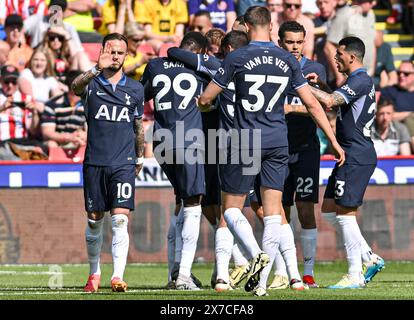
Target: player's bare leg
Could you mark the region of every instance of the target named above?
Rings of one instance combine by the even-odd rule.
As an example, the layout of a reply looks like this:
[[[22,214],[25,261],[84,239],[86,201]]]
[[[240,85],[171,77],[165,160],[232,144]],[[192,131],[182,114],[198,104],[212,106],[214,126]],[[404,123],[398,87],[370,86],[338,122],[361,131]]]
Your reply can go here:
[[[191,269],[194,259],[199,235],[201,214],[202,213],[201,204],[201,196],[192,196],[194,197],[187,198],[183,200],[184,207],[183,210],[183,224],[181,236],[183,243],[181,252],[181,256],[179,272],[176,282],[176,288],[180,290],[199,290],[199,288],[191,277]]]
[[[111,279],[111,283],[112,291],[117,292],[125,292],[127,289],[127,283],[123,279],[125,269],[126,265],[129,247],[128,218],[130,209],[124,208],[115,208],[111,210],[112,232],[112,246],[113,268],[113,273]]]
[[[85,233],[87,251],[90,268],[89,275],[86,286],[84,287],[84,291],[92,293],[97,292],[100,284],[101,273],[100,266],[100,257],[103,240],[103,234],[104,212],[88,212],[88,221]]]

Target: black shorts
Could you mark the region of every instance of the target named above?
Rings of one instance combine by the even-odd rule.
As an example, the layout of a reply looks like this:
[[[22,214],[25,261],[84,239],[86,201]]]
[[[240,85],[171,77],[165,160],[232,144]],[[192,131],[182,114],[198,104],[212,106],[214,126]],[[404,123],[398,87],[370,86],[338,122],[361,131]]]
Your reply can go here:
[[[313,150],[307,150],[292,154],[289,157],[289,174],[285,182],[282,202],[284,206],[292,206],[296,202],[301,202],[299,201],[318,203],[319,189],[320,152],[318,148]]]
[[[183,160],[181,163],[177,163],[177,158],[183,158],[178,153],[192,152],[197,153],[197,149],[192,150],[188,149],[178,149],[173,151],[172,163],[161,163],[160,165],[173,187],[176,197],[176,202],[180,199],[186,199],[195,196],[205,194],[205,178],[204,165],[197,162],[193,164]]]
[[[134,211],[135,193],[135,165],[131,164],[116,166],[96,166],[84,164],[83,169],[84,198],[85,202],[85,210],[88,212],[101,212],[108,211],[115,208],[127,208]]]
[[[254,154],[252,150],[241,150],[249,152],[249,157],[250,163],[243,163],[243,157],[239,149],[234,149],[228,152],[227,157],[227,164],[220,165],[220,175],[221,187],[224,192],[236,194],[247,194],[250,190],[254,189],[254,183],[256,176],[260,177],[261,186],[281,191],[283,191],[283,185],[288,173],[288,147],[280,147],[278,148],[257,150],[257,154]],[[238,164],[231,164],[232,160],[240,162]]]
[[[325,192],[324,198],[335,199],[335,203],[344,207],[348,207],[352,208],[361,206],[363,202],[363,197],[371,177],[375,170],[376,165],[367,165],[345,164],[339,168],[336,164],[328,181],[328,183]]]

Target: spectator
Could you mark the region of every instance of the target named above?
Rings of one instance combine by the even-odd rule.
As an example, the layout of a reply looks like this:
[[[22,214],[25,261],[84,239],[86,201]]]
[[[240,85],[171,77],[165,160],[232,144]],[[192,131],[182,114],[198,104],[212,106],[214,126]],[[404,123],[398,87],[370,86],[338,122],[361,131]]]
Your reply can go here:
[[[380,99],[377,107],[376,116],[374,124],[371,128],[371,137],[378,157],[382,156],[386,156],[405,155],[403,156],[411,155],[410,140],[410,136],[407,128],[403,124],[393,120],[394,108],[393,104],[391,100]]]
[[[96,5],[95,0],[67,0],[67,8],[64,13],[64,21],[71,25],[75,27],[79,34],[81,42],[101,42],[103,38],[101,34],[97,33],[94,28],[94,23],[92,13],[93,10],[96,9]]]
[[[235,11],[234,0],[188,0],[188,6],[190,18],[190,24],[191,24],[196,12],[200,10],[205,10],[211,13],[210,14],[214,29],[215,28],[219,28],[225,31],[230,31],[233,24],[237,16]]]
[[[240,16],[244,15],[244,14],[249,7],[254,6],[265,6],[266,4],[266,0],[238,0],[237,11],[237,15]]]
[[[184,36],[185,26],[188,22],[188,14],[186,2],[182,0],[144,0],[144,2],[139,13],[139,17],[138,22],[144,24],[145,31],[148,42],[158,54],[160,48],[163,43],[168,42],[179,43]]]
[[[401,2],[403,1],[399,0],[390,0],[389,6],[391,7],[391,13],[389,17],[387,17],[386,22],[389,24],[394,24],[400,21],[401,21],[401,19],[403,8]]]
[[[194,14],[194,16],[190,24],[190,30],[193,31],[202,33],[204,36],[211,28],[212,30],[213,26],[209,12],[205,10],[200,10]]]
[[[102,24],[99,30],[100,33],[104,35],[116,32],[122,34],[124,33],[124,26],[128,24],[135,24],[137,19],[140,8],[139,4],[139,0],[107,0],[102,7]]]
[[[336,10],[336,14],[328,31],[326,45],[325,43],[324,51],[330,66],[330,70],[335,74],[335,84],[331,83],[331,86],[338,87],[345,81],[344,75],[343,75],[337,71],[336,65],[334,57],[336,53],[336,49],[339,41],[346,36],[355,36],[359,38],[364,42],[365,48],[364,66],[368,68],[368,74],[372,76],[374,75],[376,54],[375,45],[375,15],[371,9],[375,6],[376,2],[372,0],[353,0],[354,7],[350,7],[347,3],[347,0],[338,0],[338,4]]]
[[[388,43],[384,42],[383,31],[377,29],[376,33],[375,44],[377,52],[376,65],[374,77],[374,83],[377,90],[389,86],[395,85],[398,81],[398,77],[397,72],[395,68],[393,55],[392,52],[391,47]]]
[[[15,66],[10,65],[6,65],[1,68],[0,86],[1,84],[0,97],[0,160],[20,160],[20,158],[15,152],[22,149],[21,144],[33,144],[29,139],[30,134],[33,136],[38,133],[39,125],[39,113],[30,96],[25,96],[18,90],[17,83],[19,72]],[[30,146],[34,152],[42,153],[41,148]]]
[[[247,30],[244,19],[244,16],[238,16],[235,21],[232,27],[232,31],[241,31],[247,33]]]
[[[272,40],[276,43],[278,43],[278,33],[279,27],[283,22],[288,21],[295,21],[303,25],[306,31],[305,45],[303,53],[305,57],[312,59],[313,55],[314,45],[314,25],[311,19],[304,15],[301,11],[302,4],[302,0],[283,0],[284,10],[278,17],[277,21],[272,21],[273,25],[271,32],[272,36]]]
[[[324,66],[327,71],[327,82],[331,84],[334,80],[335,74],[330,70],[330,66],[324,52],[324,48],[326,43],[326,38],[328,29],[329,29],[333,19],[335,16],[335,8],[337,4],[337,0],[317,0],[316,3],[320,11],[318,17],[313,20],[315,27],[315,47],[314,52],[316,60]]]
[[[280,14],[282,13],[284,9],[283,8],[283,0],[266,0],[266,6],[272,14],[273,13]]]
[[[67,7],[67,0],[51,0],[49,4],[48,10],[48,14],[44,16],[35,15],[31,16],[24,20],[24,28],[25,34],[30,37],[30,47],[35,48],[41,44],[44,38],[47,31],[51,26],[51,24],[59,25],[61,21],[65,30],[69,33],[69,37],[73,43],[76,52],[84,51],[78,34],[75,28],[71,25],[63,21],[63,15]]]
[[[125,34],[128,40],[128,54],[126,57],[124,64],[124,73],[136,80],[140,80],[142,76],[146,66],[149,60],[154,57],[146,53],[142,53],[138,51],[138,47],[141,45],[144,40],[144,30],[137,25],[130,24],[126,26]]]
[[[23,70],[20,75],[18,82],[22,92],[27,95],[30,95],[38,105],[38,110],[43,111],[45,103],[52,97],[60,94],[62,92],[59,88],[58,82],[54,76],[55,75],[52,64],[52,59],[48,50],[41,47],[35,50],[28,64],[28,68]]]
[[[79,70],[84,71],[88,70],[93,66],[85,52],[77,52],[71,40],[68,32],[63,27],[53,26],[46,31],[45,37],[41,46],[49,51],[50,55],[52,58],[52,65],[58,79],[63,81],[66,73],[70,70]]]
[[[27,19],[29,16],[36,15],[43,16],[47,14],[46,4],[44,0],[33,0],[29,1],[23,0],[0,0],[0,24],[4,24],[6,17],[12,14],[16,14],[21,16],[23,20]]]
[[[206,33],[205,37],[207,38],[208,42],[207,54],[216,56],[217,58],[222,59],[223,59],[223,54],[221,44],[222,40],[225,36],[225,32],[221,29],[217,28],[212,29]]]
[[[6,64],[6,63],[8,59],[10,50],[10,46],[7,42],[3,41],[0,41],[0,67],[1,67]]]
[[[23,21],[20,15],[12,14],[7,17],[5,22],[5,26],[7,38],[6,40],[10,47],[9,58],[6,64],[15,66],[19,71],[23,70],[30,59],[33,51],[25,42],[25,38],[22,31],[23,27]]]
[[[51,148],[60,146],[64,148],[77,148],[86,144],[86,121],[84,113],[84,108],[80,98],[74,94],[71,89],[63,94],[50,100],[46,104],[45,110],[41,117],[41,130],[43,138],[46,141],[48,148]],[[73,81],[81,72],[76,70],[68,72],[65,83],[69,89]]]
[[[409,131],[411,139],[411,143],[414,151],[414,67],[412,61],[403,61],[400,66],[398,72],[398,84],[390,87],[387,87],[381,90],[381,98],[393,101],[395,111],[393,115],[393,120],[402,122],[405,124]]]

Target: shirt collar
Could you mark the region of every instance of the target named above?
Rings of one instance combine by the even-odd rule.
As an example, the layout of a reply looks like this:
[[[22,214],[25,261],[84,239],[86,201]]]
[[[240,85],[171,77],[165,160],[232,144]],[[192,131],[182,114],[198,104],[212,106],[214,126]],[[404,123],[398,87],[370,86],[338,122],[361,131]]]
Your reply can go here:
[[[98,77],[98,80],[104,85],[109,85],[113,86],[112,85],[104,76],[102,72]],[[125,86],[126,82],[126,75],[123,73],[121,78],[117,84],[115,85],[120,86]]]
[[[360,67],[362,68],[359,68],[354,71],[350,74],[349,73],[349,77],[350,77],[359,73],[363,73],[361,72],[367,73],[367,69],[364,67]]]
[[[272,47],[276,47],[275,43],[271,41],[250,41],[250,44],[253,45],[272,48]]]

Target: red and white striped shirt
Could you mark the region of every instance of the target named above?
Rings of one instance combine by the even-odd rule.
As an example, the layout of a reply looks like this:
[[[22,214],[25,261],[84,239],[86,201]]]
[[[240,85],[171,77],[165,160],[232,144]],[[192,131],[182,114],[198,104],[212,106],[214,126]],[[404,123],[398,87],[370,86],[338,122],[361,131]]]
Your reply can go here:
[[[17,107],[13,107],[0,112],[0,141],[6,141],[10,139],[19,138],[28,138],[28,132],[32,119],[32,112],[25,108]],[[23,102],[27,97],[18,91],[13,94],[13,102]],[[4,104],[7,98],[1,91],[0,94],[0,105]]]
[[[43,16],[48,14],[47,7],[44,0],[0,0],[0,20],[5,20],[8,15],[13,14],[17,14],[21,16],[23,20],[32,15],[38,14]]]

